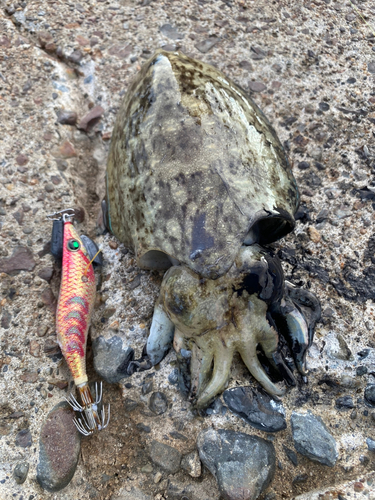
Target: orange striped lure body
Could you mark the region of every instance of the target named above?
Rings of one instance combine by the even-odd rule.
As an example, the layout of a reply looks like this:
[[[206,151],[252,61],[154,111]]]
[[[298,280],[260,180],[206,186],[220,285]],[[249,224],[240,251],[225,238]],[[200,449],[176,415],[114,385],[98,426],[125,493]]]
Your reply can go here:
[[[96,284],[94,270],[92,263],[93,259],[83,241],[88,241],[94,245],[87,237],[79,236],[73,224],[74,210],[69,209],[49,216],[59,223],[62,230],[62,267],[61,283],[56,316],[57,339],[78,390],[82,404],[78,403],[77,399],[71,394],[68,401],[75,411],[81,412],[82,418],[75,419],[75,423],[79,431],[85,435],[92,434],[96,430],[101,430],[107,426],[109,419],[105,422],[104,408],[100,413],[98,407],[101,401],[102,391],[101,384],[99,392],[96,384],[96,395],[95,400],[91,393],[86,372],[86,349],[87,337],[96,294]]]
[[[86,250],[71,220],[64,223],[62,272],[60,292],[57,309],[56,324],[58,342],[72,374],[77,387],[88,381],[86,373],[86,364],[85,360],[87,336],[96,294],[96,285],[94,271]]]

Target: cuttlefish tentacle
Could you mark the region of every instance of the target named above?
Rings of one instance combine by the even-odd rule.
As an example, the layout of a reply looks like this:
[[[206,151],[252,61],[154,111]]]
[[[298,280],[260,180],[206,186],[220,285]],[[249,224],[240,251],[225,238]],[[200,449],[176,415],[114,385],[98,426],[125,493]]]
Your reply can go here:
[[[231,345],[227,346],[224,339],[219,336],[214,340],[213,367],[212,378],[201,394],[198,393],[198,398],[196,402],[196,408],[204,408],[215,396],[217,394],[222,391],[228,379],[232,362],[234,349]],[[205,373],[202,374],[204,379],[208,371],[208,365],[209,361],[208,360],[203,364]]]
[[[195,400],[199,395],[203,388],[208,384],[209,378],[211,373],[214,356],[212,349],[205,349],[205,346],[199,345],[194,342],[192,348],[191,371],[191,383],[190,394],[189,396],[191,400]]]

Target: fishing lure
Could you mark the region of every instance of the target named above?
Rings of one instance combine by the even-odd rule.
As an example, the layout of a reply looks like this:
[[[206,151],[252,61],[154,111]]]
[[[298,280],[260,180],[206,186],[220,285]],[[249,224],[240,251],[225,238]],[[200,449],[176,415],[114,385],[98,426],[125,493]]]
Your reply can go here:
[[[95,300],[96,286],[93,264],[101,264],[101,258],[97,247],[94,242],[84,235],[79,236],[73,225],[75,214],[75,209],[67,209],[47,216],[53,223],[51,247],[51,253],[58,259],[62,259],[62,275],[56,317],[56,328],[58,342],[78,390],[82,405],[77,400],[72,393],[67,401],[74,410],[81,413],[81,418],[75,418],[74,422],[78,430],[84,435],[90,435],[96,430],[101,430],[107,427],[110,417],[110,407],[108,405],[107,420],[103,406],[100,412],[99,408],[102,398],[102,385],[95,384],[95,400],[89,386],[86,371],[86,347],[88,330]]]

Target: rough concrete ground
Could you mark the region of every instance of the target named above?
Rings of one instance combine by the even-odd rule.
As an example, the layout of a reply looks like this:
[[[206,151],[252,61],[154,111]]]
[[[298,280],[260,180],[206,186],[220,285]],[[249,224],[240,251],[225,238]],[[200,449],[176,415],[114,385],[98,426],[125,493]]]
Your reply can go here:
[[[176,361],[171,352],[153,376],[154,389],[164,392],[172,406],[164,415],[154,416],[148,409],[148,396],[141,396],[141,385],[147,373],[133,375],[130,388],[105,385],[105,399],[112,403],[113,415],[109,429],[82,442],[81,460],[71,484],[57,495],[42,491],[35,480],[40,426],[48,412],[70,389],[71,379],[64,362],[55,355],[54,307],[59,285],[59,272],[45,246],[50,239],[51,227],[45,214],[70,206],[84,206],[87,216],[79,230],[95,238],[95,225],[109,140],[117,109],[133,75],[158,46],[166,46],[211,63],[249,91],[270,120],[288,151],[306,210],[294,233],[277,244],[287,277],[296,284],[310,288],[322,301],[323,313],[308,360],[310,368],[309,385],[293,389],[283,399],[289,427],[272,437],[281,466],[265,495],[274,499],[307,498],[375,498],[373,475],[375,456],[366,447],[366,437],[375,438],[375,410],[364,403],[364,387],[374,381],[375,341],[374,337],[375,111],[375,7],[371,1],[336,2],[319,0],[302,2],[270,1],[103,1],[72,2],[51,0],[14,3],[0,1],[0,250],[1,284],[0,423],[1,445],[0,498],[83,499],[136,498],[133,487],[159,500],[165,498],[218,499],[218,489],[208,470],[195,480],[181,470],[173,476],[163,473],[158,483],[154,480],[159,471],[149,460],[148,447],[152,439],[163,441],[185,453],[195,450],[197,432],[209,426],[232,429],[267,437],[231,414],[198,417],[166,380]],[[161,276],[137,270],[130,254],[124,255],[111,237],[96,237],[106,259],[92,331],[93,336],[108,334],[109,328],[124,332],[139,356],[150,326],[153,305]],[[296,467],[287,458],[282,445],[293,448],[289,419],[294,408],[312,411],[323,418],[339,446],[339,460],[334,468],[323,467],[299,455]],[[58,114],[61,110],[76,111],[79,121],[96,105],[104,108],[100,122],[88,129],[59,123]],[[254,384],[238,359],[228,386]],[[25,459],[31,467],[24,485],[17,485],[12,476],[14,465]],[[32,446],[16,446],[16,435],[23,429],[30,429]],[[8,269],[6,261],[20,246],[21,271]],[[351,396],[353,408],[337,408],[338,397]],[[177,431],[190,438],[186,441],[171,438],[170,432]],[[127,285],[140,274],[140,286],[132,290]],[[129,397],[139,403],[131,412],[126,404]],[[139,422],[152,428],[148,435],[138,428]],[[88,359],[90,374],[94,376],[89,349]]]

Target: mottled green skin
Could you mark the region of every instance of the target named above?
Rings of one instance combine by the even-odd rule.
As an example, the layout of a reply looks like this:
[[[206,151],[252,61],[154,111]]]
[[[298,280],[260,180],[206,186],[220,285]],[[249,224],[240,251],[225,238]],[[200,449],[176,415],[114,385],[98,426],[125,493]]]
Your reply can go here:
[[[251,228],[255,228],[248,242],[264,244],[278,239],[293,229],[295,212],[298,205],[298,190],[284,151],[273,129],[261,111],[241,89],[215,68],[176,52],[172,53],[159,50],[144,66],[133,82],[119,111],[113,133],[107,171],[107,199],[111,231],[127,246],[134,250],[139,266],[145,268],[169,268],[170,262],[149,262],[145,255],[152,250],[158,250],[185,264],[199,275],[213,279],[225,274],[232,265]]]

